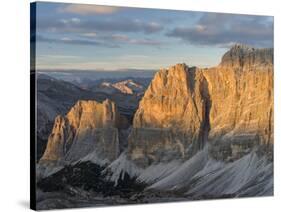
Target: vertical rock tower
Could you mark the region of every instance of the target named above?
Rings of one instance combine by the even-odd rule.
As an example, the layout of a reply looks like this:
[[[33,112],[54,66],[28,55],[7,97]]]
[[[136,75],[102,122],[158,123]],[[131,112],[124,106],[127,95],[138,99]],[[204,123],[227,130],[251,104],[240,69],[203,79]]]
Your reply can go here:
[[[178,64],[168,69],[162,69],[156,74],[145,94],[134,117],[132,133],[129,138],[129,152],[130,156],[133,160],[138,161],[142,165],[146,165],[153,161],[168,161],[172,159],[188,158],[204,145],[205,139],[204,138],[209,129],[209,124],[208,115],[211,103],[209,98],[208,89],[208,84],[201,71],[193,67],[189,67],[184,64]]]
[[[119,154],[119,138],[118,129],[127,127],[126,119],[120,115],[114,102],[107,99],[101,103],[94,101],[78,101],[71,109],[65,117],[61,116],[56,117],[53,129],[51,134],[49,137],[47,147],[41,161],[74,161],[80,159],[89,154],[94,152],[99,157],[103,159],[107,159],[110,161],[116,159]]]

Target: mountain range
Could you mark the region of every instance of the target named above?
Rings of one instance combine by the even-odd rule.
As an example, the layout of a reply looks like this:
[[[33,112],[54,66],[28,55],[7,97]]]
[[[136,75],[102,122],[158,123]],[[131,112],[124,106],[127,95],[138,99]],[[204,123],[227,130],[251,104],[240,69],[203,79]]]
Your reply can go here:
[[[38,99],[42,102],[39,106],[41,117],[39,123],[45,129],[53,123],[52,129],[48,131],[47,145],[37,165],[38,205],[42,210],[54,207],[73,207],[104,204],[108,205],[123,204],[237,197],[265,196],[273,195],[273,145],[274,141],[273,88],[273,49],[257,49],[243,45],[235,45],[224,54],[218,66],[209,68],[190,67],[185,64],[179,64],[157,71],[148,86],[132,80],[121,80],[117,82],[103,82],[88,89],[83,89],[66,82],[53,79],[39,79]]]

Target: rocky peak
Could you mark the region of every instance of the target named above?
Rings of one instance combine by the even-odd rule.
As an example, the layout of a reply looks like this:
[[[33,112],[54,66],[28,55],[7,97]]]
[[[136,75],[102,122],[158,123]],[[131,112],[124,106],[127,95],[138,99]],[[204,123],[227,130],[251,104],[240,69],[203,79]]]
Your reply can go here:
[[[41,161],[72,161],[81,158],[94,151],[101,157],[111,160],[115,159],[119,153],[119,149],[118,128],[126,128],[128,125],[126,118],[120,115],[114,102],[108,99],[107,99],[100,103],[95,101],[89,100],[78,101],[70,110],[65,117],[60,115],[56,117],[52,132],[49,137],[47,147]]]
[[[143,86],[138,84],[131,79],[127,79],[129,80],[126,80],[119,82],[113,84],[112,86],[121,92],[125,94],[132,94],[143,91],[144,90]]]
[[[170,126],[179,127],[179,125],[173,125],[172,122],[182,125],[180,129],[185,127],[184,121],[179,117],[185,112],[186,106],[190,103],[188,100],[190,97],[191,99],[195,98],[194,93],[194,86],[196,80],[201,80],[202,76],[200,71],[196,72],[196,68],[189,68],[185,63],[172,66],[168,69],[162,69],[156,73],[151,83],[146,91],[144,96],[139,105],[139,109],[136,113],[134,120],[134,126],[139,127],[150,127],[152,126],[160,128]],[[171,114],[177,114],[180,116],[171,116]]]
[[[139,161],[143,166],[151,160],[154,161],[164,161],[173,159],[190,157],[193,153],[192,152],[197,151],[200,147],[205,128],[204,122],[208,122],[205,118],[208,110],[207,107],[208,102],[205,98],[208,92],[206,81],[201,71],[195,68],[191,68],[184,64],[178,64],[167,69],[162,69],[155,74],[154,78],[146,91],[144,96],[134,117],[132,134],[129,137],[129,152],[133,160]],[[163,154],[167,156],[162,158]]]
[[[74,128],[79,128],[80,126],[85,127],[95,128],[112,127],[116,127],[116,125],[118,117],[117,107],[116,107],[115,103],[108,99],[106,99],[101,103],[94,101],[81,100],[76,103],[70,110],[67,114],[66,116],[70,123]]]
[[[123,94],[128,94],[130,95],[143,93],[144,89],[144,87],[140,84],[131,79],[126,79],[128,80],[123,80],[115,83],[105,82],[101,83],[100,87],[104,93],[105,92],[107,91],[109,93],[120,92]]]
[[[240,67],[261,66],[272,65],[273,63],[273,49],[271,48],[255,48],[245,45],[239,44],[235,44],[232,48],[223,55],[220,66],[233,67]]]

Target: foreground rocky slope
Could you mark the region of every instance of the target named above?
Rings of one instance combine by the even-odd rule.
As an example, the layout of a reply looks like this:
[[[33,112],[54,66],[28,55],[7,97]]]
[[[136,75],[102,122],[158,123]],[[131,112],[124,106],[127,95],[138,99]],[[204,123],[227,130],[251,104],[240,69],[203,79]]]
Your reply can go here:
[[[261,156],[253,152],[233,162],[229,163],[212,159],[206,154],[207,148],[195,154],[192,158],[186,161],[175,160],[168,163],[156,163],[145,168],[141,168],[137,166],[129,160],[122,154],[119,158],[108,165],[98,165],[91,161],[83,161],[69,165],[44,178],[38,182],[38,195],[37,197],[38,209],[43,209],[77,207],[89,206],[146,203],[165,202],[208,199],[225,198],[263,196],[268,196],[273,195],[273,165],[266,156]],[[113,173],[111,176],[109,169]]]

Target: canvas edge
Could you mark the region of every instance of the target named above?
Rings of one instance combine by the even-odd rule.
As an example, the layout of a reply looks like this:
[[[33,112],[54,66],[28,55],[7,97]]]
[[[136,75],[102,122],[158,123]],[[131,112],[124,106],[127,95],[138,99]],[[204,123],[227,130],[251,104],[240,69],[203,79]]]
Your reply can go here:
[[[36,24],[36,2],[32,2],[31,4],[30,2],[30,209],[35,210],[36,210],[36,123],[36,104],[36,60]]]

